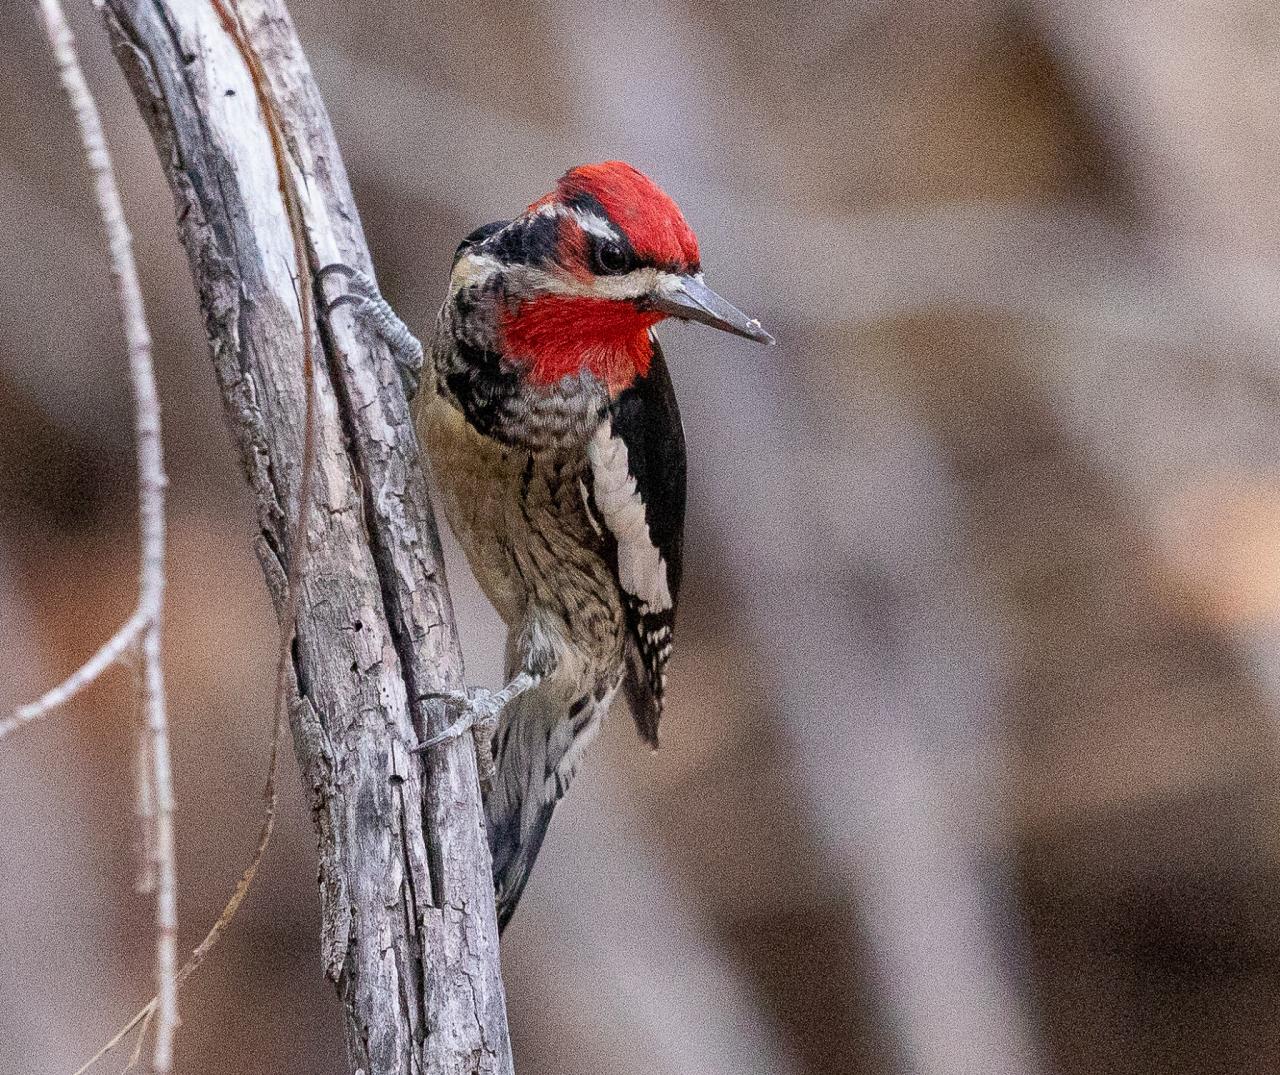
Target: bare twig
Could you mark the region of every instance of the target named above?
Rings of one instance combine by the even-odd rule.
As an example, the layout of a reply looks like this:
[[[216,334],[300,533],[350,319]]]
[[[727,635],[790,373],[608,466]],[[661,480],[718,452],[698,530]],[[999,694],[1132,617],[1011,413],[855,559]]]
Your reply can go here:
[[[135,1045],[128,1062],[120,1075],[125,1075],[136,1067],[140,1061],[151,1019],[154,1012],[154,1005],[150,1005],[147,1009]]]
[[[65,680],[37,699],[16,709],[10,717],[0,721],[0,740],[19,727],[37,719],[67,703],[119,660],[128,649],[136,643],[147,624],[147,618],[140,607],[100,649]]]
[[[177,939],[176,876],[172,822],[174,806],[161,649],[162,609],[165,584],[165,476],[160,430],[160,410],[144,304],[128,229],[98,110],[80,67],[73,37],[57,0],[40,0],[40,8],[62,82],[78,124],[107,240],[125,336],[135,411],[136,451],[139,476],[140,566],[138,607],[133,617],[97,655],[51,695],[43,712],[67,699],[123,654],[134,639],[140,639],[146,735],[144,750],[151,826],[146,839],[155,891],[157,1014],[152,1070],[162,1075],[172,1069],[172,1040],[178,1022],[176,967]],[[29,706],[27,720],[40,713],[39,703],[33,712]]]
[[[177,974],[177,983],[180,988],[194,971],[198,969],[221,938],[252,886],[272,837],[277,811],[278,796],[276,783],[280,735],[283,724],[284,706],[281,702],[274,709],[268,770],[263,790],[264,816],[253,856],[231,896],[214,924]],[[100,1060],[121,1044],[130,1033],[141,1024],[135,1050],[125,1071],[135,1066],[145,1035],[157,1009],[159,997],[154,995],[125,1025],[73,1074],[84,1075]]]
[[[295,290],[301,320],[305,418],[299,494],[288,536],[288,572],[279,635],[269,765],[264,791],[264,818],[252,859],[219,917],[178,974],[179,986],[202,964],[236,914],[253,883],[273,834],[277,805],[276,781],[280,732],[286,713],[291,670],[290,651],[297,629],[298,595],[304,574],[308,548],[307,514],[311,506],[317,432],[315,399],[313,290],[304,225],[294,178],[288,166],[279,116],[259,61],[247,39],[237,13],[233,14],[220,0],[213,0],[214,8],[249,69],[260,106],[271,137],[280,194],[290,221],[300,285]],[[81,1075],[120,1043],[141,1022],[138,1038],[126,1072],[136,1065],[147,1030],[157,1009],[158,997],[154,997],[74,1074]]]

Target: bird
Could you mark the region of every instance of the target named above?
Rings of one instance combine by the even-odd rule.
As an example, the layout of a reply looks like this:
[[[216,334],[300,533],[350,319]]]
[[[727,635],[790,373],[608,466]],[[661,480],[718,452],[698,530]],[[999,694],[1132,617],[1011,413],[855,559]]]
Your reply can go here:
[[[365,274],[339,265],[349,284],[344,300],[389,343],[415,404],[417,433],[430,465],[436,496],[480,586],[508,629],[505,687],[473,688],[447,696],[462,713],[444,732],[418,745],[425,752],[470,727],[477,730],[499,931],[505,929],[519,902],[555,810],[617,694],[627,697],[641,740],[657,749],[682,575],[687,463],[684,433],[669,368],[653,329],[666,318],[697,322],[763,343],[775,342],[765,329],[706,286],[697,238],[675,201],[641,170],[617,160],[574,167],[516,217],[476,228],[456,248],[446,296],[424,349]]]

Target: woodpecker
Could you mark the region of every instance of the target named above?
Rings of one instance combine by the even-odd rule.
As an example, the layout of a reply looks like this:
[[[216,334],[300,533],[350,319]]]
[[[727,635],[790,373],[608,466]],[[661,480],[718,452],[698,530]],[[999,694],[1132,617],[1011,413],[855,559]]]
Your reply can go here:
[[[483,761],[491,748],[485,805],[500,930],[515,910],[556,806],[619,689],[627,696],[641,738],[656,749],[681,576],[686,489],[685,443],[671,378],[653,328],[666,317],[698,322],[768,344],[770,334],[704,284],[697,239],[674,201],[647,176],[620,161],[574,167],[518,217],[482,226],[463,239],[454,257],[448,291],[422,363],[423,350],[366,277],[337,265],[349,279],[348,301],[391,345],[412,389],[422,367],[415,421],[446,516],[485,594],[508,627],[506,686],[495,692],[476,687],[451,698],[463,712],[446,732],[418,746],[423,751],[470,726],[476,728]]]

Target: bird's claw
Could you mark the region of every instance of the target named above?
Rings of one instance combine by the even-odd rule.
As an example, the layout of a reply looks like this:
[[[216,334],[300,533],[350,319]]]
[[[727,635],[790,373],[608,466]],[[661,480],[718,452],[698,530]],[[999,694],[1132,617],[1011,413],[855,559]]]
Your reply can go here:
[[[446,691],[429,693],[424,697],[444,700],[462,710],[461,715],[439,733],[421,742],[412,749],[411,753],[423,753],[470,730],[475,738],[477,763],[481,780],[487,785],[493,778],[495,769],[492,746],[502,709],[511,698],[506,690],[494,691],[480,686],[466,691]]]
[[[383,297],[375,281],[361,270],[342,263],[333,263],[323,267],[317,274],[317,281],[322,287],[330,276],[342,276],[345,280],[345,290],[326,303],[324,313],[329,314],[342,305],[350,305],[357,320],[371,328],[388,346],[397,365],[402,385],[408,399],[413,399],[419,389],[423,360],[423,346]]]

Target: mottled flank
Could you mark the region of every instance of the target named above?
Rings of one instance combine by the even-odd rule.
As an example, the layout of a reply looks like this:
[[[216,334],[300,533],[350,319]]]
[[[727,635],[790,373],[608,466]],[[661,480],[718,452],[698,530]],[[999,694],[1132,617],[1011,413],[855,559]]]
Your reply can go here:
[[[684,496],[684,463],[658,471],[659,452],[682,454],[683,443],[665,366],[656,348],[650,359],[670,401],[655,419],[638,423],[637,411],[645,407],[634,386],[612,401],[605,386],[585,372],[548,388],[515,377],[499,355],[478,363],[468,346],[438,335],[433,351],[440,390],[424,401],[419,418],[420,436],[430,458],[444,510],[487,597],[511,629],[510,673],[529,667],[543,677],[538,685],[508,705],[495,741],[497,776],[486,805],[500,919],[504,925],[514,909],[558,799],[563,795],[623,679],[642,735],[655,746],[679,575]],[[627,471],[612,478],[631,500],[622,512],[604,516],[595,502],[598,483],[587,446],[595,440],[614,443],[613,461]],[[628,459],[649,482],[674,474],[677,486],[648,494],[670,517],[652,526]],[[626,564],[643,563],[643,577],[620,565],[620,548]],[[453,334],[453,314],[440,319],[441,330]],[[664,549],[652,545],[654,530],[664,538]]]

